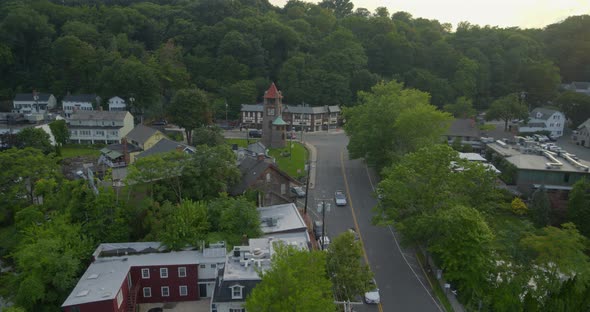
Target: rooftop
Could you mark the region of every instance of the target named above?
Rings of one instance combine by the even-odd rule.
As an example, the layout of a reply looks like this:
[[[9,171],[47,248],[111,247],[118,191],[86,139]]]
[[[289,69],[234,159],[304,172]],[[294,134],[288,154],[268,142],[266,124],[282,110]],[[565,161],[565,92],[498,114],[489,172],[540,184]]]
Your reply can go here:
[[[137,155],[136,158],[141,158],[157,154],[170,152],[175,151],[180,151],[191,154],[195,152],[195,148],[182,143],[170,140],[166,138],[164,138],[159,141],[153,146],[147,150]]]
[[[197,250],[189,250],[174,252],[162,252],[164,248],[159,242],[141,242],[133,243],[100,244],[93,254],[95,261],[91,263],[61,307],[83,304],[90,302],[109,300],[115,298],[131,267],[143,266],[194,265],[202,263],[223,263],[225,259],[225,247],[215,246],[211,248],[206,248],[204,252]]]
[[[15,95],[14,101],[35,101],[33,92],[29,93],[20,93]],[[36,93],[36,94],[39,98],[38,97],[38,101],[43,102],[47,102],[52,94],[46,93]]]
[[[258,208],[261,220],[261,229],[264,234],[282,233],[291,232],[306,232],[307,228],[305,223],[297,208],[292,202],[287,204],[276,205]]]
[[[270,85],[270,86],[268,90],[265,92],[264,97],[265,99],[269,99],[282,98],[281,92],[278,90],[274,82]]]
[[[125,119],[126,115],[130,113],[126,111],[90,111],[80,110],[73,113],[70,120],[100,120],[113,121],[115,120],[122,121]]]
[[[576,160],[577,156],[563,152],[557,152],[553,153],[543,149],[536,145],[528,145],[530,146],[501,144],[496,141],[486,146],[504,157],[507,161],[511,163],[519,169],[530,170],[568,172],[586,172],[582,166],[590,166],[590,163],[584,160]],[[557,165],[551,166],[548,164],[555,164]]]
[[[153,135],[158,132],[160,132],[158,130],[150,127],[148,127],[142,124],[138,124],[128,133],[126,137],[129,139],[139,143],[139,144],[143,144]]]
[[[450,125],[449,129],[446,131],[446,135],[452,136],[471,137],[475,137],[479,138],[480,132],[476,124],[475,120],[471,119],[454,119]]]
[[[97,99],[97,95],[95,94],[77,94],[73,95],[66,95],[63,99],[64,102],[87,102],[92,103],[96,101]]]

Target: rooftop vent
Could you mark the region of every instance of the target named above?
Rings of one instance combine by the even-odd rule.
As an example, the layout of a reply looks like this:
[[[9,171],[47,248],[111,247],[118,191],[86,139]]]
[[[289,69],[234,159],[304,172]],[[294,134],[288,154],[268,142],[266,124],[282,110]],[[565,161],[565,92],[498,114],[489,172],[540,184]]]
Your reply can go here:
[[[87,279],[97,279],[99,275],[97,274],[92,274],[88,276]]]
[[[79,292],[76,295],[76,297],[83,297],[88,295],[89,294],[89,290],[83,290]]]

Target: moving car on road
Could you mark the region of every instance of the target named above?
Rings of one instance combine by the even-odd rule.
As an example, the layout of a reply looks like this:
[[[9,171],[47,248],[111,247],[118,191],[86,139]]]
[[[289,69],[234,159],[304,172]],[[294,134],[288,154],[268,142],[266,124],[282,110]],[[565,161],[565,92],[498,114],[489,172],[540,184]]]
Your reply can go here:
[[[318,240],[318,243],[320,250],[327,250],[330,244],[330,240],[328,236],[327,235],[323,235],[325,236],[321,236]]]
[[[376,282],[373,278],[370,283],[370,290],[366,292],[365,291],[364,299],[367,304],[379,304],[380,302],[380,297],[379,290],[377,287]]]
[[[337,190],[335,193],[335,202],[337,206],[345,206],[347,203],[346,196],[344,192],[340,190]]]

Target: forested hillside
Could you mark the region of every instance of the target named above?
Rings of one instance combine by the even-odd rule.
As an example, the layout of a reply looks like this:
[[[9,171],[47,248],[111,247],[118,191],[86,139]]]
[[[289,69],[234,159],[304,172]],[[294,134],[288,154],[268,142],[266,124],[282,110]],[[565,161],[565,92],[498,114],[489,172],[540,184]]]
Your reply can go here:
[[[106,1],[88,0],[4,0],[0,8],[0,100],[10,100],[15,93],[36,90],[53,92],[59,99],[68,93],[85,92],[136,98],[134,105],[154,116],[161,115],[177,89],[193,85],[210,93],[219,105],[227,101],[230,106],[230,117],[238,116],[239,104],[255,102],[272,80],[283,90],[286,103],[309,103],[313,105],[352,105],[358,90],[367,90],[378,81],[394,79],[431,94],[433,104],[441,107],[461,96],[472,98],[477,108],[486,108],[493,99],[514,92],[526,91],[533,106],[555,97],[559,81],[590,81],[590,16],[576,16],[543,29],[530,29],[483,27],[463,22],[453,31],[451,25],[414,17],[404,12],[389,12],[384,7],[372,12],[362,8],[355,8],[345,1],[325,1],[319,5],[292,0],[283,8],[274,7],[265,0],[215,0],[141,1],[119,0]]]

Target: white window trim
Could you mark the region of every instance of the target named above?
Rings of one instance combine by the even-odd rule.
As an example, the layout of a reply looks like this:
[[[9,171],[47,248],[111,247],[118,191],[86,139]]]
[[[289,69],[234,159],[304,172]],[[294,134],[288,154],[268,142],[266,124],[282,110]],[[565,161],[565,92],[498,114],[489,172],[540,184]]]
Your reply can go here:
[[[150,273],[148,268],[142,268],[141,272],[142,278],[143,279],[149,279],[150,277]],[[145,274],[146,273],[148,274]]]
[[[168,269],[166,268],[160,268],[160,278],[168,278]]]
[[[151,291],[151,287],[144,287],[143,290],[143,297],[146,298],[152,297]],[[146,293],[146,289],[149,293],[147,296]]]
[[[236,285],[230,287],[231,289],[232,295],[232,299],[243,299],[243,290],[244,286]],[[234,294],[234,292],[236,288],[239,289],[239,293],[240,292],[239,296]]]
[[[168,286],[162,286],[161,289],[161,296],[164,297],[169,297],[170,295],[170,291]],[[165,289],[167,294],[164,294],[164,291]]]
[[[179,267],[178,270],[178,276],[181,277],[186,277],[187,275],[186,267]],[[181,274],[181,269],[183,269],[184,274]]]
[[[180,285],[179,288],[179,295],[182,296],[188,296],[188,287],[185,285]],[[183,289],[185,290],[184,295],[183,293]]]

